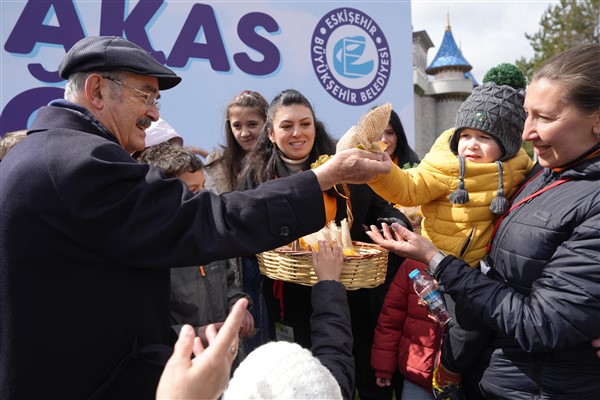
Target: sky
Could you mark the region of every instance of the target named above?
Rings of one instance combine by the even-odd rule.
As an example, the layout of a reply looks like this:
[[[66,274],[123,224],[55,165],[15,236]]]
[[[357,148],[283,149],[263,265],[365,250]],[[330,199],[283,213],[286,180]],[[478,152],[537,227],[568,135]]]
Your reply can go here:
[[[539,22],[544,11],[551,5],[557,4],[559,1],[537,0],[458,1],[412,0],[412,14],[413,32],[425,30],[435,46],[428,51],[428,65],[432,61],[441,45],[448,15],[453,36],[464,57],[474,67],[471,71],[478,83],[482,82],[483,77],[488,69],[505,62],[513,63],[522,56],[529,59],[533,56],[533,50],[524,33],[535,34],[540,28]]]

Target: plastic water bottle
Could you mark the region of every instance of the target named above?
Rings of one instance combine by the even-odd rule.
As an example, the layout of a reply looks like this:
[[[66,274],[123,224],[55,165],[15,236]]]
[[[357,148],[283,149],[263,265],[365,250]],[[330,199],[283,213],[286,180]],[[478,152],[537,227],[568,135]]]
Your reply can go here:
[[[414,290],[422,300],[426,301],[430,311],[440,324],[444,325],[450,321],[450,316],[445,305],[443,298],[438,288],[438,284],[433,278],[417,269],[415,269],[408,275],[413,281]]]

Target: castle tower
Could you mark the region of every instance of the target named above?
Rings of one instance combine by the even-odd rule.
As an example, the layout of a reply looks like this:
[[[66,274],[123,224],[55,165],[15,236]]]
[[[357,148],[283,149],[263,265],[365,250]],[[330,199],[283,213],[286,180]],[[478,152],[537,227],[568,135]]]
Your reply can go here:
[[[428,151],[437,137],[445,130],[454,126],[456,113],[460,105],[469,95],[477,84],[470,71],[472,67],[464,57],[453,37],[448,15],[444,36],[441,45],[433,60],[427,68],[423,68],[422,57],[415,56],[424,52],[431,46],[422,35],[429,36],[423,31],[413,33],[413,74],[415,93],[415,149],[421,157]],[[428,79],[424,82],[423,77],[429,75]]]

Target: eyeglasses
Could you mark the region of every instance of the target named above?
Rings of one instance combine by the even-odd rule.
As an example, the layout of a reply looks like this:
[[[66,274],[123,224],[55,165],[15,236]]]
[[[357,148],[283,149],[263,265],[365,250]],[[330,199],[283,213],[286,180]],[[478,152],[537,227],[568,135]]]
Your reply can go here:
[[[160,105],[156,97],[156,93],[150,92],[146,92],[126,84],[120,81],[113,78],[107,76],[103,76],[103,78],[111,81],[121,86],[129,89],[145,97],[146,98],[145,105],[148,108],[157,107],[155,108],[160,109]]]

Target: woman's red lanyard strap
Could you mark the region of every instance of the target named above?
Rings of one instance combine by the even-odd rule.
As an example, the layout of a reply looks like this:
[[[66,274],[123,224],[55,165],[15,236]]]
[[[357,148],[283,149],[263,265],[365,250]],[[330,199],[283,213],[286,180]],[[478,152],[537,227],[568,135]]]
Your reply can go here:
[[[275,280],[272,287],[273,291],[274,299],[279,300],[280,310],[280,317],[283,322],[284,319],[284,307],[283,292],[283,288],[284,282],[280,280]]]
[[[543,188],[527,196],[511,206],[496,222],[490,239],[487,246],[486,253],[489,254],[491,249],[491,245],[494,238],[496,234],[500,224],[503,220],[510,212],[526,202],[555,187],[560,185],[570,180],[569,178],[562,178]],[[531,178],[515,193],[514,198],[533,180],[543,172],[541,169],[538,173]]]

